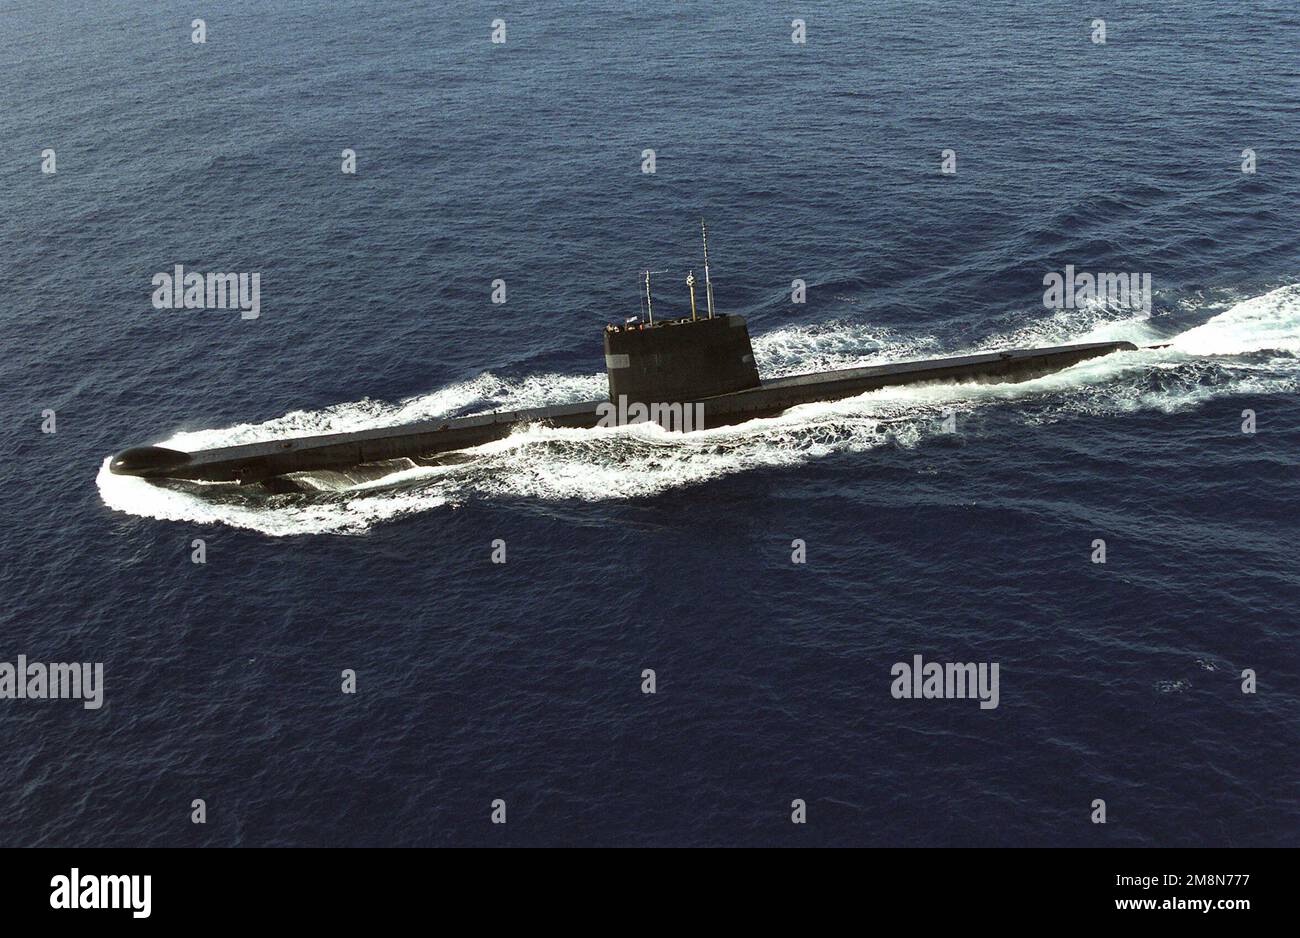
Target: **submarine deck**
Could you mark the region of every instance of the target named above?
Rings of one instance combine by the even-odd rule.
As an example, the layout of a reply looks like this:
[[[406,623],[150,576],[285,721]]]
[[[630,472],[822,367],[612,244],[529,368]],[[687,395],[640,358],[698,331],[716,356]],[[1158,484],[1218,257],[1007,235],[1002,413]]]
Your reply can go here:
[[[1093,352],[1076,360],[1081,360],[1119,350],[1135,350],[1136,346],[1126,342],[1097,342],[1028,349],[1003,350],[956,357],[948,357],[801,374],[762,381],[762,389],[775,390],[839,382],[853,382],[867,380],[877,377],[902,377],[941,369],[946,375],[972,369],[985,370],[984,366],[1003,363],[1028,364],[1032,361],[1055,359],[1062,356],[1073,357],[1079,353]],[[915,379],[905,383],[918,383]]]
[[[132,448],[117,455],[109,466],[114,473],[156,478],[251,482],[289,473],[354,466],[400,458],[419,458],[472,447],[506,437],[516,425],[540,423],[555,427],[588,428],[598,424],[600,400],[436,420],[399,426],[228,446],[187,453],[159,447]],[[1032,349],[1021,349],[811,373],[763,380],[758,387],[683,403],[703,404],[706,428],[774,415],[799,404],[840,399],[884,387],[934,382],[969,381],[999,382],[1028,380],[1110,352],[1137,348],[1128,342],[1101,342]]]

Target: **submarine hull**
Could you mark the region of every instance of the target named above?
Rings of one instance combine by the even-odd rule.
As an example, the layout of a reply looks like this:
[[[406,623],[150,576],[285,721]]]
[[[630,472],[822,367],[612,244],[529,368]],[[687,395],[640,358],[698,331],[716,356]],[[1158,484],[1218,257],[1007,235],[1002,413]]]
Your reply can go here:
[[[508,436],[517,427],[533,423],[562,428],[590,428],[598,425],[609,402],[591,402],[486,414],[380,429],[237,445],[187,453],[155,446],[132,448],[116,455],[109,465],[113,473],[152,479],[182,479],[211,482],[255,483],[292,473],[345,468],[397,459],[421,459],[481,445]],[[761,381],[757,387],[688,400],[644,402],[702,405],[704,430],[777,414],[801,404],[841,399],[881,388],[930,383],[975,382],[999,383],[1029,380],[1099,356],[1137,348],[1128,342],[1106,342],[998,352],[806,374]]]

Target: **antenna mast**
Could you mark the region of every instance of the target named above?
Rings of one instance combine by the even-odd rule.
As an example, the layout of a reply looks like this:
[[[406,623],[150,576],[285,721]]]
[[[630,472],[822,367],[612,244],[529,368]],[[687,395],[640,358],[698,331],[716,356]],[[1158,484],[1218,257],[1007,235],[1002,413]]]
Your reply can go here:
[[[664,271],[652,271],[648,270],[644,270],[646,303],[649,324],[653,326],[653,311],[651,297],[650,277],[652,273],[661,273]]]
[[[709,319],[714,318],[713,297],[709,272],[709,268],[707,248],[707,232],[704,219],[701,217],[701,225],[704,253],[704,263],[706,294],[706,301]]]

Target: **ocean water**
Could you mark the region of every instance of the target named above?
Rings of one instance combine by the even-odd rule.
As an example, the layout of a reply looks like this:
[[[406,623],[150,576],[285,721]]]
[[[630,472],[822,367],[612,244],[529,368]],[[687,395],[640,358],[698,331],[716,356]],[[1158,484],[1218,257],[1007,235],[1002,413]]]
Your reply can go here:
[[[16,1],[0,7],[0,374],[4,463],[0,660],[104,662],[106,705],[0,699],[0,843],[7,845],[1288,845],[1300,831],[1297,512],[1300,500],[1300,15],[1294,4],[989,2],[806,3],[794,12],[735,2],[510,4],[228,2],[203,12],[186,3]],[[685,438],[650,429],[522,431],[458,464],[360,481],[320,474],[301,495],[153,484],[106,474],[107,457],[127,445],[209,446],[601,396],[601,328],[638,311],[637,270],[657,269],[659,314],[683,312],[705,215],[717,307],[747,317],[765,376],[1034,344],[1114,338],[1167,347],[1113,355],[1028,383],[888,390]],[[174,267],[261,274],[261,313],[153,309],[151,276]],[[891,665],[924,660],[1000,664],[1000,702],[893,699]],[[1152,308],[1045,309],[1042,276],[1065,268],[1151,273]],[[808,824],[790,824],[791,800],[807,802]],[[206,16],[207,43],[190,42],[193,17]],[[341,670],[356,670],[358,693],[340,693]],[[1093,17],[1106,18],[1107,43],[1090,42]],[[807,44],[790,41],[794,16],[807,21]],[[340,172],[342,149],[356,150],[357,174]],[[507,824],[489,822],[495,798],[507,801]],[[207,824],[190,823],[194,798],[206,800]],[[956,151],[957,174],[940,173],[942,150]]]

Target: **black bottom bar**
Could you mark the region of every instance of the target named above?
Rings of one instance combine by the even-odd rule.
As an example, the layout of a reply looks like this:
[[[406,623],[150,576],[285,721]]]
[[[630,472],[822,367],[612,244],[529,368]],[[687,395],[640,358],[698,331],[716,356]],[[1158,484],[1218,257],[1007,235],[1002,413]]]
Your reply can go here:
[[[462,852],[453,858],[428,851],[268,850],[57,850],[0,852],[0,894],[6,925],[174,927],[267,923],[325,927],[334,935],[347,926],[398,923],[431,913],[453,915],[467,925],[499,921],[503,908],[529,909],[535,926],[547,920],[598,925],[610,914],[668,922],[678,918],[675,909],[703,904],[731,918],[844,909],[864,921],[914,920],[928,932],[936,923],[1046,923],[1106,920],[1140,927],[1198,919],[1232,930],[1258,912],[1284,913],[1289,904],[1293,854],[1277,850],[931,850],[769,854],[737,850],[704,855],[685,851],[623,852],[614,858],[579,852],[541,858],[534,853]],[[129,899],[144,892],[126,893],[120,909],[52,908],[68,894],[60,889],[75,867],[82,894],[97,900],[102,875],[150,877],[148,917],[135,917]]]

